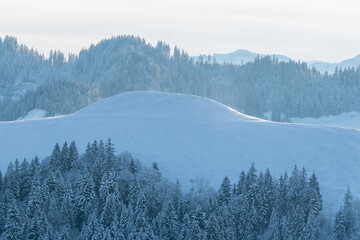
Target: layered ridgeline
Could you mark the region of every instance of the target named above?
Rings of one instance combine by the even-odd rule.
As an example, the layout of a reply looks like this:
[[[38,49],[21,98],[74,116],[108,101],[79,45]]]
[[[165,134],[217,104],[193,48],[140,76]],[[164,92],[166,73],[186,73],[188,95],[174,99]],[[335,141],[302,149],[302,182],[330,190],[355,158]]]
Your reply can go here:
[[[292,118],[317,117],[340,114],[344,112],[360,111],[360,69],[337,70],[334,74],[322,74],[303,63],[291,61],[283,62],[269,56],[257,59],[241,66],[231,65],[209,64],[205,60],[196,62],[185,53],[176,48],[171,52],[167,44],[160,42],[155,46],[146,43],[143,39],[130,36],[122,36],[102,41],[83,50],[77,55],[70,55],[67,60],[60,51],[51,52],[49,59],[25,46],[18,44],[15,38],[7,37],[0,41],[0,100],[0,120],[14,120],[24,116],[33,109],[41,109],[46,111],[48,116],[69,113],[101,98],[127,91],[151,90],[193,94],[210,98],[219,101],[247,114],[263,118],[265,114],[270,119],[277,121],[287,121]],[[46,88],[46,92],[56,91],[58,97],[54,97],[49,94],[41,94],[41,87]],[[58,102],[66,99],[77,99],[76,105],[70,101]],[[30,96],[23,96],[31,88]]]
[[[279,62],[280,61],[288,62],[292,59],[283,55],[273,54],[265,55],[267,54],[262,54],[251,52],[247,50],[240,49],[230,53],[226,53],[222,54],[216,53],[212,55],[201,55],[197,57],[193,57],[195,61],[206,61],[210,63],[230,64],[239,65],[243,65],[250,62],[254,62],[256,58],[261,57],[269,56],[273,58],[277,58]],[[310,68],[314,67],[315,68],[322,73],[328,72],[332,74],[338,70],[342,68],[342,69],[351,68],[357,68],[360,64],[360,55],[357,55],[351,59],[347,59],[340,62],[335,63],[315,60],[306,62],[306,63]]]
[[[190,95],[150,92],[132,92],[117,95],[98,102],[70,115],[54,118],[0,123],[0,152],[1,168],[5,170],[9,162],[17,158],[21,159],[38,155],[40,159],[50,155],[54,143],[75,140],[80,148],[79,152],[84,152],[88,139],[106,139],[110,137],[119,150],[131,152],[135,158],[139,158],[147,167],[156,160],[161,166],[163,175],[173,181],[179,179],[184,187],[188,188],[202,181],[207,181],[216,188],[226,174],[232,182],[236,180],[241,170],[250,168],[253,161],[259,170],[265,171],[268,166],[277,177],[297,165],[306,168],[310,175],[314,170],[320,182],[324,198],[324,207],[333,209],[340,204],[347,186],[352,186],[354,197],[359,197],[360,165],[360,134],[359,130],[330,127],[319,127],[306,125],[278,123],[266,121],[244,115],[226,106],[212,100]]]

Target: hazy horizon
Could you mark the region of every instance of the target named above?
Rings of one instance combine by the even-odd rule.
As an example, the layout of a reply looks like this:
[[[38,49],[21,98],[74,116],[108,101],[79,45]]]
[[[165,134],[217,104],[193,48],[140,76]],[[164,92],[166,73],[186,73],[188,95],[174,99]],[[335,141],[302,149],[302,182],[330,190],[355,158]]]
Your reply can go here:
[[[232,52],[238,49],[245,49],[256,53],[285,55],[295,60],[299,59],[303,61],[318,60],[333,62],[339,62],[353,57],[360,53],[360,34],[355,31],[360,25],[360,15],[356,14],[360,3],[352,0],[343,1],[339,3],[335,1],[298,1],[284,2],[279,0],[273,1],[258,0],[232,1],[170,1],[159,0],[153,1],[121,1],[107,0],[103,1],[93,0],[88,1],[80,0],[75,2],[68,0],[60,2],[40,0],[33,1],[17,0],[5,0],[0,3],[1,12],[0,19],[0,36],[10,35],[18,38],[19,42],[36,49],[47,56],[50,50],[59,50],[65,53],[77,53],[82,49],[96,43],[102,39],[120,35],[133,35],[142,37],[148,42],[155,44],[159,40],[166,42],[172,47],[177,46],[186,51],[193,57],[201,54],[226,53]]]

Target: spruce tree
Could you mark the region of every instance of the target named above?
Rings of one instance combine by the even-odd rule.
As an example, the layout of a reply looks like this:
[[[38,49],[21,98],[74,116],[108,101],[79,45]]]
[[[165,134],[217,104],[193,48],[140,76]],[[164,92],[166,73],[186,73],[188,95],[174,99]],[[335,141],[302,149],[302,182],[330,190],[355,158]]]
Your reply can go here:
[[[69,152],[68,162],[66,166],[67,167],[66,170],[69,171],[73,168],[76,162],[78,161],[79,157],[79,156],[75,141],[72,141],[70,145]]]
[[[223,180],[221,185],[218,191],[218,195],[217,197],[219,205],[220,206],[224,204],[228,204],[231,198],[231,184],[229,178],[226,176]]]
[[[18,240],[23,239],[22,234],[22,225],[21,218],[15,199],[14,199],[8,204],[7,208],[6,217],[6,223],[4,227],[4,239],[9,240]]]
[[[70,168],[69,164],[70,160],[69,157],[69,148],[67,142],[65,141],[61,150],[60,164],[60,168],[62,172],[65,172],[69,170]]]
[[[129,169],[130,173],[135,174],[136,174],[138,170],[137,171],[137,167],[135,163],[134,159],[131,159],[129,166]]]
[[[50,166],[50,170],[54,172],[58,170],[60,168],[61,164],[61,151],[58,143],[56,143],[52,153],[50,157],[50,163],[49,161]]]

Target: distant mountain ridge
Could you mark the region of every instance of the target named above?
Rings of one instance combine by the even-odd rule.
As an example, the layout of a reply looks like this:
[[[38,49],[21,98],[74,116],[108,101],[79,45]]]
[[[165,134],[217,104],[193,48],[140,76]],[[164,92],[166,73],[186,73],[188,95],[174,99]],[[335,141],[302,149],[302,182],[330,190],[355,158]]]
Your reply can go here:
[[[329,73],[334,73],[336,68],[340,69],[340,68],[344,69],[345,68],[353,68],[351,67],[357,68],[360,64],[360,54],[358,55],[357,55],[353,58],[341,61],[342,62],[337,63],[333,63],[321,61],[317,61],[317,60],[307,62],[307,63],[310,67],[314,67],[318,70],[323,73],[327,71]]]
[[[278,59],[279,62],[287,62],[293,59],[284,55],[276,54],[263,54],[257,53],[242,49],[240,49],[233,52],[221,54],[222,53],[216,53],[212,55],[202,55],[193,57],[195,62],[200,61],[211,63],[227,64],[242,65],[247,63],[252,62],[258,57],[263,58],[261,57],[269,56]],[[314,60],[306,62],[311,69],[313,67],[322,73],[328,72],[329,73],[334,73],[336,68],[340,69],[356,67],[360,66],[360,54],[353,57],[355,58],[347,59],[337,63],[333,63],[324,61]]]
[[[241,49],[240,49],[233,52],[226,54],[220,54],[216,53],[211,56],[210,57],[210,61],[209,60],[209,56],[205,55],[201,55],[198,57],[194,57],[194,60],[197,61],[201,60],[210,62],[210,63],[214,63],[216,62],[221,64],[225,64],[227,63],[231,64],[242,65],[249,62],[253,62],[256,58],[257,57],[262,57],[269,56],[275,58],[276,58],[280,61],[288,62],[290,59],[289,57],[282,55],[275,54],[271,55],[254,53],[247,50]]]

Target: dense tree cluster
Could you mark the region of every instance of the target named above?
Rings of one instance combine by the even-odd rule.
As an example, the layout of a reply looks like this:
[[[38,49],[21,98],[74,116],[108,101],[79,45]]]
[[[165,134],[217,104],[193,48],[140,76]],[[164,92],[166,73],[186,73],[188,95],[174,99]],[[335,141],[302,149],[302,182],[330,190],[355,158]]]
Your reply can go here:
[[[251,240],[262,239],[266,240],[285,239],[320,239],[326,229],[323,225],[322,202],[319,185],[315,173],[308,178],[305,169],[300,170],[295,166],[290,177],[286,173],[277,180],[268,171],[258,173],[253,164],[247,172],[241,172],[238,181],[232,185],[229,178],[225,177],[216,193],[205,186],[193,188],[184,194],[178,181],[173,184],[162,177],[157,162],[148,168],[142,167],[139,161],[126,152],[116,155],[114,147],[110,140],[105,142],[101,141],[88,144],[85,154],[79,155],[75,143],[61,145],[56,144],[51,155],[40,163],[37,157],[29,162],[27,160],[11,162],[5,176],[0,178],[0,234],[5,239],[130,239],[236,239]],[[336,215],[335,226],[325,238],[344,239],[355,239],[357,219],[349,190],[345,197],[344,205]]]
[[[254,116],[263,117],[265,113],[272,112],[271,119],[277,121],[288,121],[293,117],[318,117],[326,115],[333,115],[353,111],[360,111],[360,68],[342,69],[337,69],[334,74],[321,74],[314,69],[310,69],[305,63],[291,61],[287,62],[281,62],[270,57],[258,58],[253,62],[241,66],[237,65],[222,65],[208,62],[201,59],[196,62],[184,52],[175,47],[172,52],[167,44],[160,42],[155,46],[146,43],[144,39],[131,36],[121,36],[102,41],[83,50],[77,55],[70,55],[67,60],[62,53],[58,51],[51,52],[50,57],[46,58],[35,51],[17,43],[16,38],[6,37],[0,41],[0,96],[7,102],[16,95],[22,95],[26,89],[39,87],[43,84],[48,84],[47,88],[52,91],[61,93],[67,98],[77,98],[71,96],[72,92],[67,91],[68,87],[58,88],[62,84],[68,85],[64,80],[87,83],[87,88],[97,89],[102,98],[127,91],[150,90],[193,94],[211,98]],[[86,91],[79,91],[83,95],[81,103],[71,107],[71,101],[57,105],[57,99],[51,98],[51,94],[43,95],[52,106],[49,115],[68,113],[92,102]],[[0,105],[1,120],[13,120],[26,114],[29,108],[39,106],[22,97],[13,99],[17,102],[16,114],[11,114],[4,109],[5,104]]]
[[[52,116],[71,113],[100,100],[100,97],[97,90],[93,88],[84,82],[59,81],[52,84],[47,83],[40,86],[34,90],[29,90],[25,93],[17,98],[6,98],[2,101],[0,101],[0,121],[14,120],[25,117],[27,113],[35,109],[41,109],[46,111],[46,116]]]

